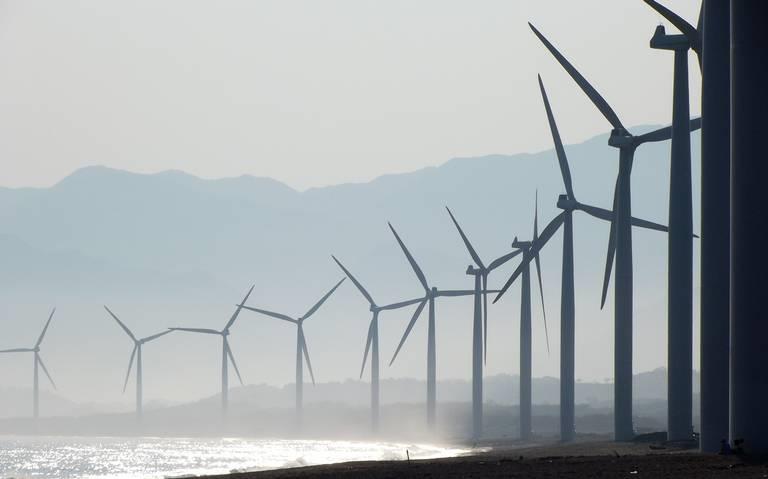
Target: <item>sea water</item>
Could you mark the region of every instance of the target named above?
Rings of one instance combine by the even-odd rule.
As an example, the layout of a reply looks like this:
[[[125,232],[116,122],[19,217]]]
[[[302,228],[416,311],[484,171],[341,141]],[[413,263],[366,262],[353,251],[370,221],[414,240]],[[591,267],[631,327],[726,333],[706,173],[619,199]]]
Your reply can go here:
[[[272,469],[363,460],[405,460],[407,452],[412,459],[456,456],[470,451],[464,449],[421,444],[319,440],[293,440],[230,438],[216,439],[195,438],[109,437],[38,437],[0,436],[0,479],[13,478],[126,478],[149,479]]]

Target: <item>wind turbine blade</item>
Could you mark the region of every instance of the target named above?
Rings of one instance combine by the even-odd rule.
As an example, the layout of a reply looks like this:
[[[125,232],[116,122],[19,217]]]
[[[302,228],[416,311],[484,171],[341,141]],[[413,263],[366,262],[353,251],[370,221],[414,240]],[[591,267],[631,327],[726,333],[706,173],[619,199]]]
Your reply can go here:
[[[660,224],[638,218],[632,217],[631,220],[631,224],[634,226],[657,231],[664,232],[668,232],[668,227]],[[696,235],[693,236],[696,237]]]
[[[512,285],[517,278],[522,272],[523,266],[529,263],[529,260],[524,259],[518,267],[503,286],[492,302],[494,304],[500,300],[500,299]]]
[[[585,204],[579,204],[578,209],[579,209],[596,218],[607,221],[612,221],[613,217],[613,213],[611,211]],[[663,225],[646,220],[634,217],[631,217],[631,223],[633,226],[662,232],[668,232],[668,227]]]
[[[614,194],[613,215],[610,226],[608,249],[607,248],[606,265],[604,275],[604,280],[602,289],[601,304],[601,310],[604,306],[607,296],[616,248],[616,219],[615,217],[617,208],[619,184],[617,179],[616,189]]]
[[[533,241],[537,240],[538,238],[538,192],[539,191],[535,190],[535,214],[534,218],[533,235]]]
[[[35,345],[35,348],[38,348],[41,344],[48,329],[52,319],[56,311],[56,308],[53,308],[47,321]]]
[[[466,247],[476,265],[481,269],[486,269],[481,259],[471,244],[468,238],[463,231],[450,209],[446,205],[446,208]]]
[[[660,14],[680,31],[688,40],[693,49],[698,45],[700,39],[700,35],[697,29],[681,17],[666,7],[654,0],[645,0],[643,1]]]
[[[306,319],[316,312],[319,308],[335,291],[347,278],[343,278],[337,282],[335,286],[329,291],[301,318]]]
[[[702,49],[703,39],[703,27],[704,5],[703,1],[700,6],[696,29],[699,34],[699,38],[697,43],[691,46],[696,54],[698,62],[700,67],[701,72],[703,68],[703,53]]]
[[[116,314],[111,311],[106,305],[103,305],[104,309],[109,313],[109,315],[113,317],[118,324],[126,333],[132,340],[136,341],[137,339],[127,326],[118,318]]]
[[[538,80],[546,112],[551,133],[555,147],[555,149],[559,164],[564,185],[569,198],[574,199],[572,183],[572,178],[568,162],[559,132],[558,128],[555,121],[544,85],[540,75],[539,74]]]
[[[475,290],[440,290],[436,293],[438,297],[452,297],[471,296],[475,294]]]
[[[332,255],[333,259],[346,275],[353,283],[370,304],[371,305],[376,305],[373,299],[366,289],[362,285],[345,267],[336,257]]]
[[[173,332],[172,330],[166,330],[166,331],[149,336],[140,340],[141,342],[146,343]]]
[[[172,331],[180,331],[197,333],[210,334],[221,335],[221,332],[216,330],[204,328],[192,328],[172,327],[174,328],[167,328]]]
[[[700,9],[697,21],[697,31],[701,34],[703,31],[703,25],[704,7],[703,9],[704,4],[700,5]]]
[[[248,306],[240,305],[244,309],[262,314],[268,316],[290,322],[298,325],[298,321],[295,319],[283,314],[270,311]]]
[[[579,203],[576,208],[598,219],[610,222],[613,221],[614,215],[612,211],[606,209],[585,204]]]
[[[540,262],[540,258],[538,252],[534,255],[534,259],[539,286],[543,317],[548,356],[550,353],[550,348],[549,343],[547,321],[543,290],[542,276]]]
[[[494,304],[501,298],[522,272],[524,268],[539,252],[547,243],[564,222],[567,212],[563,211],[558,215],[542,230],[541,234],[536,240],[532,242],[529,253],[523,260],[493,300]]]
[[[374,323],[372,319],[369,325],[369,329],[365,348],[363,360],[360,374],[360,378],[362,379],[368,355],[371,345],[373,337],[373,327]]]
[[[129,361],[129,365],[126,376],[124,382],[123,393],[125,393],[132,368],[135,356],[138,348],[138,344],[135,344],[130,357]]]
[[[394,228],[391,223],[388,223],[389,227],[394,235],[401,248],[408,260],[411,266],[417,277],[426,291],[429,291],[429,287],[424,274]]]
[[[672,125],[664,127],[636,137],[637,144],[641,144],[643,143],[665,141],[671,139],[672,131]],[[695,131],[701,128],[702,121],[700,117],[691,119],[689,125],[690,131]]]
[[[540,293],[545,331],[548,356],[550,353],[549,341],[545,306],[543,292],[542,278],[539,251],[536,251],[533,255],[538,281]],[[538,198],[536,190],[535,203],[535,215],[534,220],[533,243],[538,242],[539,237],[538,232]]]
[[[394,354],[392,359],[389,364],[391,366],[394,362],[406,340],[418,319],[428,301],[425,298],[419,305],[415,311],[406,329]]]
[[[228,357],[233,366],[241,385],[244,385],[243,381],[230,346],[228,340],[225,339],[225,347],[227,354]]]
[[[315,383],[315,379],[307,346],[306,341],[303,330],[302,328],[301,335],[301,344],[304,356],[306,360],[311,379],[314,387]]]
[[[392,310],[399,309],[405,307],[422,302],[426,298],[422,297],[423,298],[418,298],[400,302],[387,305],[383,306],[378,309],[382,310]]]
[[[57,387],[51,376],[44,363],[40,354],[38,352],[37,357],[38,361],[43,371],[50,382],[54,389],[55,390],[57,390]]]
[[[256,285],[252,285],[242,301],[237,307],[230,319],[227,323],[224,329],[225,331],[229,330],[236,320],[240,313],[242,309],[243,305],[245,305],[255,286]]]
[[[488,322],[488,318],[487,311],[488,307],[487,296],[487,275],[482,275],[482,285],[483,315],[483,335],[484,339],[483,350],[484,356],[483,360],[484,364],[487,364],[487,354]]]
[[[12,349],[0,350],[0,353],[13,353],[30,352],[34,352],[35,350],[31,348],[14,348],[16,349]]]
[[[607,102],[587,80],[581,74],[530,22],[529,27],[561,65],[569,74],[598,109],[611,124],[614,128],[626,130],[616,114]]]
[[[697,25],[696,29],[699,34],[699,41],[697,45],[694,45],[694,49],[698,56],[700,67],[702,62],[702,53],[701,49],[703,30],[704,5],[704,2],[702,2],[699,13],[697,21]]]
[[[491,262],[488,267],[488,271],[490,272],[503,265],[516,256],[522,253],[522,250],[518,249],[500,257]]]

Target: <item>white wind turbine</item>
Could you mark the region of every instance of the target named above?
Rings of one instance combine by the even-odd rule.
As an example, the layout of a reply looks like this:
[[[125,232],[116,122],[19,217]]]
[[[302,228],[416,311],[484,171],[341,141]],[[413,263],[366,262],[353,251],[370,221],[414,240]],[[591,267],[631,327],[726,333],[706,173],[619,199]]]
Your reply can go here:
[[[245,309],[278,319],[292,323],[297,326],[296,349],[296,408],[297,420],[301,425],[303,416],[303,367],[305,359],[314,386],[315,380],[309,355],[303,328],[304,321],[311,317],[347,278],[343,278],[316,303],[302,316],[294,318],[284,314],[247,306],[243,304],[239,305]]]
[[[39,414],[39,369],[41,368],[55,390],[57,389],[55,384],[44,363],[40,354],[40,347],[46,333],[57,308],[53,308],[47,321],[35,345],[31,348],[20,348],[0,350],[0,353],[23,353],[30,352],[34,353],[33,392],[33,418],[38,420]]]
[[[124,383],[123,392],[125,392],[135,358],[136,366],[136,412],[137,420],[141,421],[143,414],[143,373],[142,348],[144,344],[159,338],[173,331],[169,330],[143,338],[136,338],[129,328],[104,304],[104,308],[125,332],[134,343],[134,347],[131,354],[128,368]]]
[[[229,363],[231,363],[242,386],[243,382],[228,340],[230,329],[233,325],[243,307],[242,305],[246,303],[255,286],[251,286],[248,292],[238,306],[230,319],[222,330],[218,330],[203,328],[183,328],[181,327],[169,328],[169,330],[214,335],[219,335],[222,339],[222,366],[221,387],[222,413],[226,415],[228,408],[228,397],[229,385],[228,381],[229,377],[228,368]]]

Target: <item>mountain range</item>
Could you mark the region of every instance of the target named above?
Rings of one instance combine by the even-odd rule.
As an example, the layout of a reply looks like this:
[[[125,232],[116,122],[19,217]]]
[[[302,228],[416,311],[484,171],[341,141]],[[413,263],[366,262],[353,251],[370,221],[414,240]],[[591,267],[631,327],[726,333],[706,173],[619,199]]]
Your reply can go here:
[[[343,275],[329,258],[334,253],[359,277],[380,304],[424,294],[387,228],[387,220],[395,226],[431,281],[442,288],[471,288],[471,279],[463,272],[471,261],[444,208],[449,205],[483,258],[492,259],[509,251],[512,238],[531,239],[535,194],[539,202],[539,229],[558,212],[554,203],[563,189],[553,151],[453,159],[438,167],[380,177],[366,183],[337,185],[297,191],[273,179],[248,176],[207,181],[179,171],[139,174],[97,166],[81,169],[49,188],[0,189],[0,348],[32,345],[51,306],[59,309],[41,351],[64,396],[78,401],[129,402],[120,395],[131,344],[101,307],[106,303],[141,336],[173,326],[222,327],[250,285],[256,284],[251,305],[300,316]],[[575,221],[577,290],[577,377],[598,381],[612,376],[612,305],[598,309],[608,226],[580,214]],[[147,349],[145,361],[147,398],[162,401],[182,401],[208,396],[218,387],[219,342],[175,332]],[[325,382],[358,377],[369,312],[367,305],[349,282],[307,323],[307,338],[316,374]],[[660,232],[635,232],[636,372],[665,365],[666,239]],[[244,313],[233,330],[232,345],[247,384],[285,384],[293,379],[294,331],[285,324]],[[567,147],[578,200],[606,208],[610,206],[619,156],[603,135]],[[637,153],[633,174],[633,214],[664,224],[668,212],[669,144],[644,145]],[[469,378],[470,358],[471,299],[459,299],[438,303],[438,372],[442,380]],[[547,352],[541,308],[535,310],[534,372],[538,376],[556,376],[559,315],[560,235],[541,253],[551,354]],[[488,374],[517,374],[517,288],[490,312]],[[423,378],[426,358],[424,325],[419,325],[393,367],[384,369],[384,376]],[[412,310],[383,315],[382,360],[386,366]],[[30,357],[0,357],[0,379],[23,388],[31,379]],[[699,136],[693,136],[694,200],[698,204]],[[510,265],[490,280],[493,286],[502,283],[515,265]],[[643,125],[632,130],[642,132],[656,127]]]

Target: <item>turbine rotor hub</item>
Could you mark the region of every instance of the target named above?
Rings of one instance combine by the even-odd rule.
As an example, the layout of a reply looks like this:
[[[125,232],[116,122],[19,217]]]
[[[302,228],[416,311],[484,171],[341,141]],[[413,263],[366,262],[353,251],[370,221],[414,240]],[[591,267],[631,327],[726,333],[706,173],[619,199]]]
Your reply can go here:
[[[634,143],[634,136],[625,129],[621,128],[614,128],[611,132],[608,142],[609,146],[620,148],[635,144]]]

